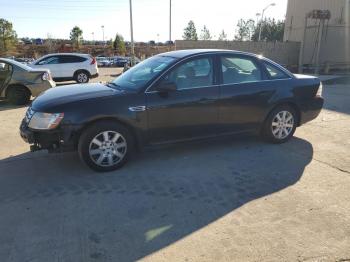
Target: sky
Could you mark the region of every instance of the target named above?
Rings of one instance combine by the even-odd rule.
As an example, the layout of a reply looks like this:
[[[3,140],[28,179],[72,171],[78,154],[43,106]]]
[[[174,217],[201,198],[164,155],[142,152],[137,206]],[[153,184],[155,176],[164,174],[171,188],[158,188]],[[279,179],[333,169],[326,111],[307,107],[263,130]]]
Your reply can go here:
[[[130,40],[129,0],[10,0],[0,0],[0,17],[10,21],[19,37],[45,38],[49,35],[53,38],[61,38],[68,39],[70,31],[74,26],[79,26],[83,31],[83,38],[87,40],[103,40],[102,24],[104,28],[105,40],[113,38],[117,32],[122,35],[125,40]],[[189,20],[193,20],[196,26],[198,36],[205,24],[215,40],[223,29],[226,32],[228,39],[233,39],[239,18],[257,20],[256,13],[261,13],[263,8],[273,2],[277,5],[266,9],[265,16],[277,19],[285,19],[287,0],[172,0],[172,40],[182,39],[183,30],[187,25]],[[169,0],[132,0],[134,33],[134,41],[147,41],[151,40],[164,42],[169,39]]]

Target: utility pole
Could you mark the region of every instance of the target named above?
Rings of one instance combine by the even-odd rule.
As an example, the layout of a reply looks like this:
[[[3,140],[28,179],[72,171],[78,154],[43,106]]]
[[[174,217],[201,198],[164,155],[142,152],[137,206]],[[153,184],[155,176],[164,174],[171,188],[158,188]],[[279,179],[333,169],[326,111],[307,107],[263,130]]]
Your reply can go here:
[[[169,41],[171,41],[172,37],[172,31],[171,33],[172,29],[172,0],[170,0],[170,6],[169,21]]]
[[[132,0],[129,0],[130,14],[130,25],[131,41],[131,66],[135,65],[134,64],[135,56],[134,44],[133,31],[133,26],[132,9]]]
[[[299,60],[298,71],[300,74],[303,73],[303,64],[304,56],[304,52],[306,37],[307,29],[308,15],[306,15],[305,18],[304,27],[303,38],[301,42],[299,57]]]

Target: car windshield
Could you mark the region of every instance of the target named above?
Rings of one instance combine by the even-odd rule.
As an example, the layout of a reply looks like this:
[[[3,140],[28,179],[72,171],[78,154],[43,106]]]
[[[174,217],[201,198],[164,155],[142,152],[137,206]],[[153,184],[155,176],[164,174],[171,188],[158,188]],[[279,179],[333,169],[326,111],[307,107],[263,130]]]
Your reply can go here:
[[[155,56],[141,62],[128,70],[113,81],[112,84],[119,87],[123,89],[127,89],[138,90],[142,87],[148,82],[155,77],[164,69],[173,62],[176,58],[165,56]]]

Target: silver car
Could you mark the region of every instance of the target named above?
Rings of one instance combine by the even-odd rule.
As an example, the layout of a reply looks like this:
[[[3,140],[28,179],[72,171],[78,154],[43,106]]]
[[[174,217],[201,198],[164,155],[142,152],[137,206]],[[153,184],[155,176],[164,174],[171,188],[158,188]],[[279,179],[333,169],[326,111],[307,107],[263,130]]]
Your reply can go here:
[[[49,70],[45,69],[34,69],[16,61],[10,59],[0,58],[0,98],[6,98],[10,102],[17,105],[22,105],[27,104],[30,100],[31,96],[35,97],[44,91],[50,88],[55,87],[55,82],[53,81]]]

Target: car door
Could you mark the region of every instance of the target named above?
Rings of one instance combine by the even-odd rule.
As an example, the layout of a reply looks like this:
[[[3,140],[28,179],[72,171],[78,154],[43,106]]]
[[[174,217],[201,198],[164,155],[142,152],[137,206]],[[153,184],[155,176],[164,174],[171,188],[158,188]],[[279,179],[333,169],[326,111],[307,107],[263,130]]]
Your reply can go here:
[[[166,85],[171,83],[176,85],[176,90],[165,92],[156,91],[152,88],[146,92],[148,120],[148,137],[150,143],[159,143],[176,140],[181,140],[210,135],[214,134],[216,130],[215,126],[218,121],[218,108],[217,101],[219,97],[219,87],[216,81],[215,61],[214,56],[199,56],[182,62],[176,66],[163,76],[154,86],[155,88],[159,85]]]
[[[49,56],[42,59],[36,62],[34,65],[35,68],[42,68],[49,69],[51,73],[53,78],[60,78],[64,77],[63,68],[63,67],[60,61],[60,56],[58,56],[52,55],[54,56]]]
[[[2,61],[0,61],[0,95],[9,82],[10,82],[13,71],[13,69],[12,65],[9,64]]]
[[[66,77],[70,78],[74,76],[74,73],[80,69],[84,69],[84,66],[82,66],[82,62],[86,61],[88,59],[79,56],[73,55],[61,55],[60,58],[60,62],[62,65],[62,74]]]
[[[221,70],[220,100],[219,111],[219,129],[221,133],[230,133],[253,130],[257,128],[262,121],[266,113],[269,103],[270,98],[275,94],[275,86],[268,80],[263,67],[259,60],[254,57],[246,55],[236,55],[226,54],[220,56]]]

